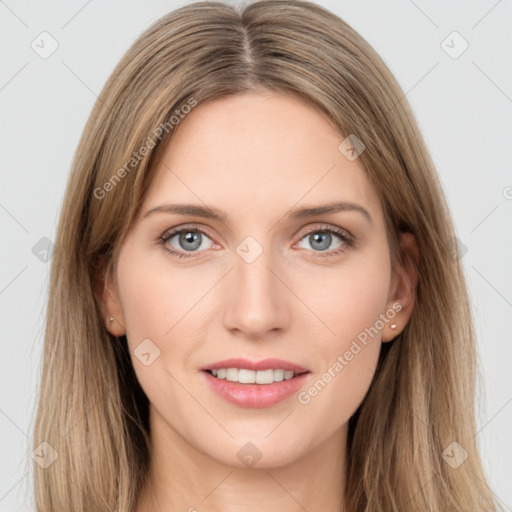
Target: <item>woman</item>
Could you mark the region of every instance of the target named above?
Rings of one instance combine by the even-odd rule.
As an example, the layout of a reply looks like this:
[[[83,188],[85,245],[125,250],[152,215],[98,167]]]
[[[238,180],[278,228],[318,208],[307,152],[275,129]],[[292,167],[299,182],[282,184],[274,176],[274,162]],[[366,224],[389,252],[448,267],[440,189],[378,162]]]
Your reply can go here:
[[[103,89],[86,126],[76,154],[63,205],[52,265],[43,372],[34,443],[50,458],[35,468],[37,510],[114,511],[215,510],[457,511],[498,510],[485,481],[474,437],[475,342],[466,288],[454,241],[454,227],[432,162],[401,88],[373,48],[342,20],[314,3],[264,0],[238,10],[217,2],[194,3],[157,20],[128,50]]]

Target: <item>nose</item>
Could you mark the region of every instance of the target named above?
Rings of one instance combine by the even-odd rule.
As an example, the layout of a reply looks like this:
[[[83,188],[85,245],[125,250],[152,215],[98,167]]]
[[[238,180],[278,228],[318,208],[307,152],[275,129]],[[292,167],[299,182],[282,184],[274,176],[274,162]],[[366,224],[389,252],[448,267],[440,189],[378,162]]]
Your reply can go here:
[[[251,339],[261,339],[268,337],[268,333],[281,331],[287,328],[290,316],[289,309],[289,300],[292,294],[282,281],[286,282],[282,270],[271,257],[271,250],[265,251],[255,261],[249,262],[242,257],[236,255],[234,259],[234,266],[224,284],[225,296],[223,318],[225,328]]]

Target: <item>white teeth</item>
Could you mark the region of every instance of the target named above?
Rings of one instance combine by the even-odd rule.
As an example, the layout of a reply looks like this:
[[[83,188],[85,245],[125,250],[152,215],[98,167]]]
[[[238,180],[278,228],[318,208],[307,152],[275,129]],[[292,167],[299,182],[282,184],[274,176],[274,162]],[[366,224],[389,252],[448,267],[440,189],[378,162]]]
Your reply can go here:
[[[273,383],[275,379],[274,376],[274,370],[270,369],[268,370],[263,370],[255,372],[253,372],[255,375],[255,382],[258,384],[269,384]]]
[[[219,379],[225,379],[232,382],[264,384],[270,384],[272,383],[290,379],[294,377],[294,372],[286,370],[280,369],[273,370],[273,369],[255,371],[247,369],[229,368],[223,369],[211,370],[212,374]]]
[[[226,380],[236,382],[234,381],[238,381],[238,377],[239,371],[237,368],[228,368],[226,371]]]
[[[241,383],[255,383],[256,381],[256,373],[257,372],[246,369],[239,369],[238,374],[238,381]]]
[[[278,369],[273,371],[274,373],[273,375],[274,381],[280,381],[284,380],[284,377],[285,371],[281,369]]]

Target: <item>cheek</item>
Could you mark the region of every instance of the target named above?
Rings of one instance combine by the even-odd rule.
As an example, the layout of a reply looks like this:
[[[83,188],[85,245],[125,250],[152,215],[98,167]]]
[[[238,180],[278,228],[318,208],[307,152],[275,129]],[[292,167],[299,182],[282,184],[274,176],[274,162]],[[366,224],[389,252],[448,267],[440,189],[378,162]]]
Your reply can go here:
[[[351,345],[349,350],[340,350],[330,358],[330,362],[321,373],[317,374],[305,388],[298,393],[295,419],[300,422],[306,439],[311,439],[311,444],[328,438],[349,421],[361,404],[370,387],[375,372],[380,350],[379,341],[375,340],[374,345],[367,347]]]
[[[204,308],[208,305],[208,300],[200,300],[216,280],[207,278],[195,269],[178,269],[170,270],[169,262],[162,255],[148,254],[138,249],[135,240],[132,245],[127,245],[125,250],[121,252],[118,263],[118,282],[129,348],[135,372],[141,385],[150,398],[157,398],[172,379],[166,369],[178,377],[183,373],[182,366],[187,366],[191,359],[191,353],[199,345],[204,335],[205,323],[211,322],[211,311]]]
[[[390,281],[390,261],[386,242],[353,253],[336,268],[318,269],[308,275],[308,279],[301,284],[297,281],[296,286],[304,300],[318,316],[323,332],[318,334],[317,342],[323,345],[323,352],[332,355],[332,349],[339,351],[347,350],[351,341],[366,329],[371,328],[385,311],[389,293]],[[379,331],[383,328],[379,321],[378,326]]]
[[[376,326],[384,303],[382,292],[367,296],[363,307],[355,307],[353,302],[342,302],[337,314],[333,313],[327,321],[335,331],[335,335],[317,337],[316,353],[323,364],[317,366],[315,374],[309,383],[298,393],[297,398],[300,420],[305,432],[309,433],[312,439],[318,435],[318,424],[322,425],[322,437],[326,438],[349,421],[360,405],[368,391],[375,373],[381,348],[381,332]]]
[[[381,251],[368,252],[369,257],[354,258],[353,264],[341,265],[336,273],[331,273],[329,279],[316,279],[317,283],[322,283],[322,289],[314,292],[309,292],[308,299],[311,309],[320,312],[321,326],[315,335],[315,346],[318,359],[323,363],[316,368],[315,380],[298,396],[298,400],[311,414],[311,418],[328,417],[332,427],[348,420],[360,404],[368,390],[375,372],[381,347],[382,315],[385,314],[390,282],[390,260],[384,244]]]
[[[197,285],[191,284],[192,275],[185,272],[170,272],[165,257],[155,253],[146,254],[141,250],[137,250],[135,240],[132,245],[127,245],[126,250],[120,254],[118,266],[118,279],[126,329],[133,345],[138,340],[146,338],[154,339],[156,344],[164,342],[170,335],[166,336],[186,313],[193,303],[198,301]]]

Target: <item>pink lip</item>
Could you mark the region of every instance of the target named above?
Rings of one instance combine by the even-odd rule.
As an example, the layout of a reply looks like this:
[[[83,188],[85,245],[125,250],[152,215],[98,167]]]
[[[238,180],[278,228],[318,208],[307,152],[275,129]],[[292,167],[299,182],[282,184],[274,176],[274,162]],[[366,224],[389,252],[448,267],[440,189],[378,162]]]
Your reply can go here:
[[[258,361],[252,361],[242,358],[232,358],[207,365],[202,367],[201,370],[207,370],[229,368],[241,368],[255,371],[271,369],[281,369],[291,371],[298,373],[308,372],[309,370],[293,363],[281,359],[269,358]]]
[[[284,400],[296,392],[303,386],[305,381],[309,378],[310,372],[308,371],[290,379],[270,384],[244,384],[228,381],[224,379],[218,379],[206,371],[202,372],[212,390],[225,399],[241,407],[248,408],[263,408],[271,406]],[[227,367],[236,367],[240,368],[240,361],[236,365]],[[226,368],[226,366],[218,366],[221,368]]]

